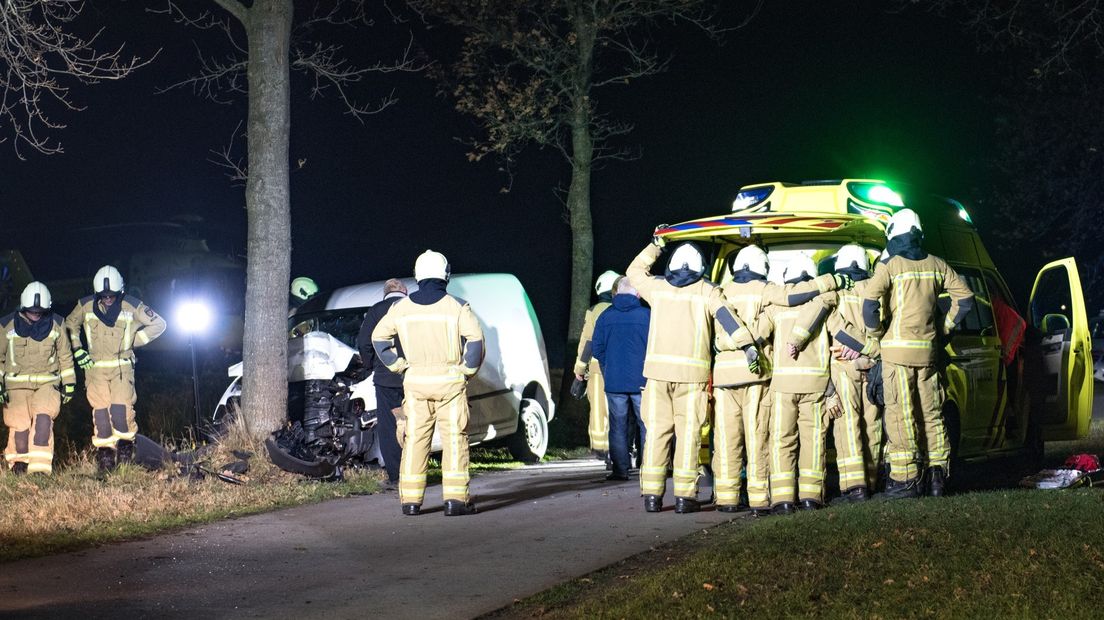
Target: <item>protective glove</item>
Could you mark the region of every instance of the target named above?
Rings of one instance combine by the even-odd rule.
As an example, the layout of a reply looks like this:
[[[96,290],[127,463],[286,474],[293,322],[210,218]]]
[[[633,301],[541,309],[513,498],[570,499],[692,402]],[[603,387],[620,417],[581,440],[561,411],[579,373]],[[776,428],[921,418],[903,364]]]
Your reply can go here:
[[[8,393],[5,386],[0,383],[0,405],[5,405],[8,401]]]
[[[852,277],[846,274],[834,273],[833,276],[837,289],[850,290],[854,287],[854,281]]]
[[[666,244],[666,238],[660,236],[656,234],[659,230],[663,229],[668,228],[668,224],[661,224],[656,227],[653,234],[652,243],[658,247],[663,248]]]
[[[75,393],[76,384],[64,384],[61,388],[61,401],[63,405],[69,403],[72,399]]]
[[[866,385],[867,395],[870,401],[876,405],[881,406],[885,406],[884,395],[884,388],[882,376],[882,363],[879,358],[867,373],[867,381]]]
[[[839,419],[843,414],[842,403],[838,393],[828,396],[825,400],[825,410],[830,419]]]
[[[757,375],[760,374],[761,367],[759,361],[759,352],[755,346],[750,345],[744,348],[744,352],[749,370]]]
[[[93,365],[93,361],[87,351],[82,348],[77,348],[73,354],[74,362],[82,369],[87,369]]]
[[[587,381],[576,376],[571,386],[570,391],[571,396],[577,400],[584,398],[586,394]]]

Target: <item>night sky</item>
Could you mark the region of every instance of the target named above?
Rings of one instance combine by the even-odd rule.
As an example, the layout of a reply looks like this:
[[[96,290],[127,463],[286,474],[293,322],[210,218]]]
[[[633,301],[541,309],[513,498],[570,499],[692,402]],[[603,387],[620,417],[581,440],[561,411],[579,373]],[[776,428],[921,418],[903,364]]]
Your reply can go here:
[[[668,72],[623,88],[596,92],[599,109],[636,125],[625,143],[642,151],[639,161],[608,163],[592,177],[597,273],[609,268],[623,271],[655,226],[725,212],[738,186],[761,181],[872,177],[911,182],[950,196],[973,197],[983,184],[994,145],[990,98],[997,82],[999,56],[977,53],[974,38],[955,21],[917,11],[891,15],[880,2],[798,0],[767,4],[757,18],[718,45],[691,29],[667,32],[662,42],[676,54]],[[434,93],[435,85],[419,74],[375,77],[360,92],[372,100],[394,88],[399,104],[361,124],[346,115],[335,99],[308,100],[304,80],[296,83],[292,109],[293,275],[311,275],[325,288],[410,274],[415,256],[428,247],[447,254],[455,272],[514,272],[526,287],[541,321],[553,365],[561,360],[568,304],[570,238],[554,188],[568,186],[568,168],[557,152],[529,150],[518,160],[512,192],[500,193],[504,178],[493,162],[469,163],[455,137],[471,135],[474,127]],[[108,28],[107,40],[126,40],[131,52],[146,56],[164,47],[155,62],[127,80],[73,93],[88,110],[65,116],[70,128],[59,133],[66,154],[18,161],[8,143],[0,145],[0,201],[9,245],[60,256],[75,251],[74,241],[57,231],[102,224],[164,221],[187,214],[202,216],[228,251],[243,252],[245,223],[243,188],[233,185],[209,159],[226,144],[245,113],[244,102],[218,106],[182,89],[158,96],[153,90],[186,77],[197,66],[191,40],[202,37],[132,3],[90,1],[87,18]],[[365,65],[404,42],[407,28],[384,24],[359,32],[348,54]],[[103,234],[80,240],[91,250],[130,243],[123,235]],[[42,257],[30,267],[43,279],[63,277]]]

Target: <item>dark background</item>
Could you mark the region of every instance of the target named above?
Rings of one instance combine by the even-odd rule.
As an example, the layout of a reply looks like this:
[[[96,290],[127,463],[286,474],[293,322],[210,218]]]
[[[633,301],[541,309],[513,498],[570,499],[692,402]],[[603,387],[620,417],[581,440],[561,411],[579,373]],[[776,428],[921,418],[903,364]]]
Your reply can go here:
[[[882,2],[797,0],[767,5],[745,28],[728,33],[720,46],[692,29],[662,30],[658,40],[676,55],[667,73],[620,88],[596,92],[598,109],[636,125],[624,142],[642,152],[638,161],[608,163],[593,176],[596,272],[624,269],[657,225],[725,212],[739,186],[762,181],[865,177],[911,182],[971,204],[990,182],[996,112],[992,102],[1005,74],[1000,55],[978,53],[975,39],[957,21],[919,11],[889,13]],[[569,170],[558,152],[529,150],[516,163],[511,192],[500,192],[506,180],[494,162],[469,163],[459,138],[474,134],[470,121],[456,114],[425,76],[373,76],[359,92],[362,100],[378,99],[394,88],[399,104],[360,123],[348,116],[335,98],[309,100],[306,81],[297,76],[292,104],[293,275],[311,275],[324,289],[411,273],[415,256],[428,247],[447,254],[455,272],[511,272],[525,284],[540,319],[553,366],[563,358],[569,293],[570,237],[556,188],[566,188]],[[92,274],[60,273],[69,252],[97,253],[134,242],[121,232],[61,234],[87,225],[166,221],[182,215],[201,215],[213,248],[242,255],[245,235],[244,189],[231,183],[212,160],[245,117],[244,100],[220,106],[182,89],[159,95],[154,91],[189,76],[198,66],[194,44],[211,46],[210,34],[188,30],[135,4],[96,0],[88,3],[84,23],[105,26],[104,43],[126,41],[128,51],[148,58],[161,47],[157,60],[126,80],[73,91],[85,111],[58,117],[70,125],[59,133],[66,154],[18,161],[9,144],[0,145],[0,201],[5,241],[26,253],[39,280]],[[434,55],[450,49],[448,33],[385,22],[343,35],[349,57],[361,65],[395,56],[413,27],[420,42]],[[989,213],[970,205],[984,237]]]

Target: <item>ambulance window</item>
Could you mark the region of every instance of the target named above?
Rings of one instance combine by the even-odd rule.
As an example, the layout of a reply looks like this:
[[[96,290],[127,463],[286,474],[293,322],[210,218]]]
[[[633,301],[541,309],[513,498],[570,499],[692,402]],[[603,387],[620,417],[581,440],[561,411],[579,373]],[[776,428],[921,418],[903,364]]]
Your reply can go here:
[[[958,269],[959,275],[964,279],[974,295],[974,301],[973,308],[964,318],[959,328],[962,333],[984,335],[995,335],[992,304],[988,291],[980,274],[974,271]],[[950,296],[945,292],[940,298],[940,310],[945,314],[950,308]]]

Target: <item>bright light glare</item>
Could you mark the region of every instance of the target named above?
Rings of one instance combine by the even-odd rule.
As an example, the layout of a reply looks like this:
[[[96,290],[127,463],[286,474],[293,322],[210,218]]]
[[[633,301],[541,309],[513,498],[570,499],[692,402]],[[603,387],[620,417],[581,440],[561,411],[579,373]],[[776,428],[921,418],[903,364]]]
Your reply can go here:
[[[868,198],[871,202],[875,202],[897,207],[903,207],[904,203],[900,195],[884,185],[876,185],[871,187],[868,193]]]
[[[181,304],[176,311],[176,324],[185,332],[191,334],[199,334],[205,332],[208,328],[211,322],[211,311],[207,304],[201,301],[189,301]]]

